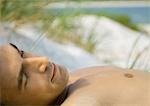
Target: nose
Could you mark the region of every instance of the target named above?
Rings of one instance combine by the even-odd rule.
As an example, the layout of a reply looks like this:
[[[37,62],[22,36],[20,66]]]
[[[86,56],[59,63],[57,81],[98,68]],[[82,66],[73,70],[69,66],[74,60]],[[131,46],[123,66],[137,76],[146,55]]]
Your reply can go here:
[[[47,57],[34,57],[30,58],[25,58],[23,61],[23,66],[24,68],[28,68],[28,70],[38,71],[41,72],[45,72],[45,70],[49,62],[49,61]]]

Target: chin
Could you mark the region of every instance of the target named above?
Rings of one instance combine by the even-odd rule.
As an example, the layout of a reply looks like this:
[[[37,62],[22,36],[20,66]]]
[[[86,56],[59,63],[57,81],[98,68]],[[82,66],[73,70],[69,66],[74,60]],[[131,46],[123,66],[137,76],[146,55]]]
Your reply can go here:
[[[62,81],[66,82],[67,85],[69,79],[69,75],[68,71],[64,66],[58,65],[61,76]]]
[[[55,65],[55,74],[53,79],[52,82],[54,84],[58,87],[61,88],[65,88],[68,82],[69,78],[69,74],[66,68],[60,65],[56,64]]]
[[[62,93],[63,91],[67,86],[69,78],[69,74],[66,68],[62,66],[56,64],[57,70],[56,74],[54,78],[54,82],[53,82],[55,89],[55,96],[53,97],[56,97]]]

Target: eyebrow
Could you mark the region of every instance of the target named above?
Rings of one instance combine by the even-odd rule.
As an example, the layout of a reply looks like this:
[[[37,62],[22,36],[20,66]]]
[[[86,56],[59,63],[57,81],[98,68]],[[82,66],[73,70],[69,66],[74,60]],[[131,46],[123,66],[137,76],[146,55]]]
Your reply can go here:
[[[20,53],[20,51],[17,46],[11,43],[8,43],[14,48]]]
[[[22,51],[19,50],[17,46],[11,43],[9,43],[13,48],[17,50],[20,56],[22,57],[22,53],[24,53],[24,51],[20,50]]]

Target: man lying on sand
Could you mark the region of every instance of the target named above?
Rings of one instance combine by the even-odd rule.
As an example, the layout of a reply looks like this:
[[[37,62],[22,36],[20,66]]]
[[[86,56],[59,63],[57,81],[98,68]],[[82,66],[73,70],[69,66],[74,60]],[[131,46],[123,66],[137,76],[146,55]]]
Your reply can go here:
[[[11,105],[24,106],[22,105],[29,106],[35,105],[42,106],[54,105],[71,106],[150,106],[150,73],[142,71],[125,69],[120,68],[116,67],[106,66],[102,67],[98,66],[96,67],[92,67],[76,70],[75,73],[69,74],[65,68],[50,61],[49,61],[47,57],[37,56],[18,49],[14,44],[10,44],[0,46],[0,95],[0,99],[1,105]]]

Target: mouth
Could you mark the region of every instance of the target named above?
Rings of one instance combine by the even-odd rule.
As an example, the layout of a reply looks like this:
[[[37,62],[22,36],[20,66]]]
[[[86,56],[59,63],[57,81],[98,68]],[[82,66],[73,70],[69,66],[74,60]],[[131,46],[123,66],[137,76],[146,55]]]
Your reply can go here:
[[[49,78],[50,76],[49,80],[52,84],[53,83],[55,82],[57,78],[62,78],[62,80],[65,78],[69,78],[67,76],[68,74],[67,69],[63,67],[53,63],[49,64],[51,65],[50,74]],[[63,75],[63,79],[62,77]],[[58,80],[57,79],[57,81],[58,81]]]
[[[52,64],[52,71],[51,69],[52,73],[51,82],[53,82],[53,80],[56,74],[57,70],[56,71],[56,66],[53,62]]]

